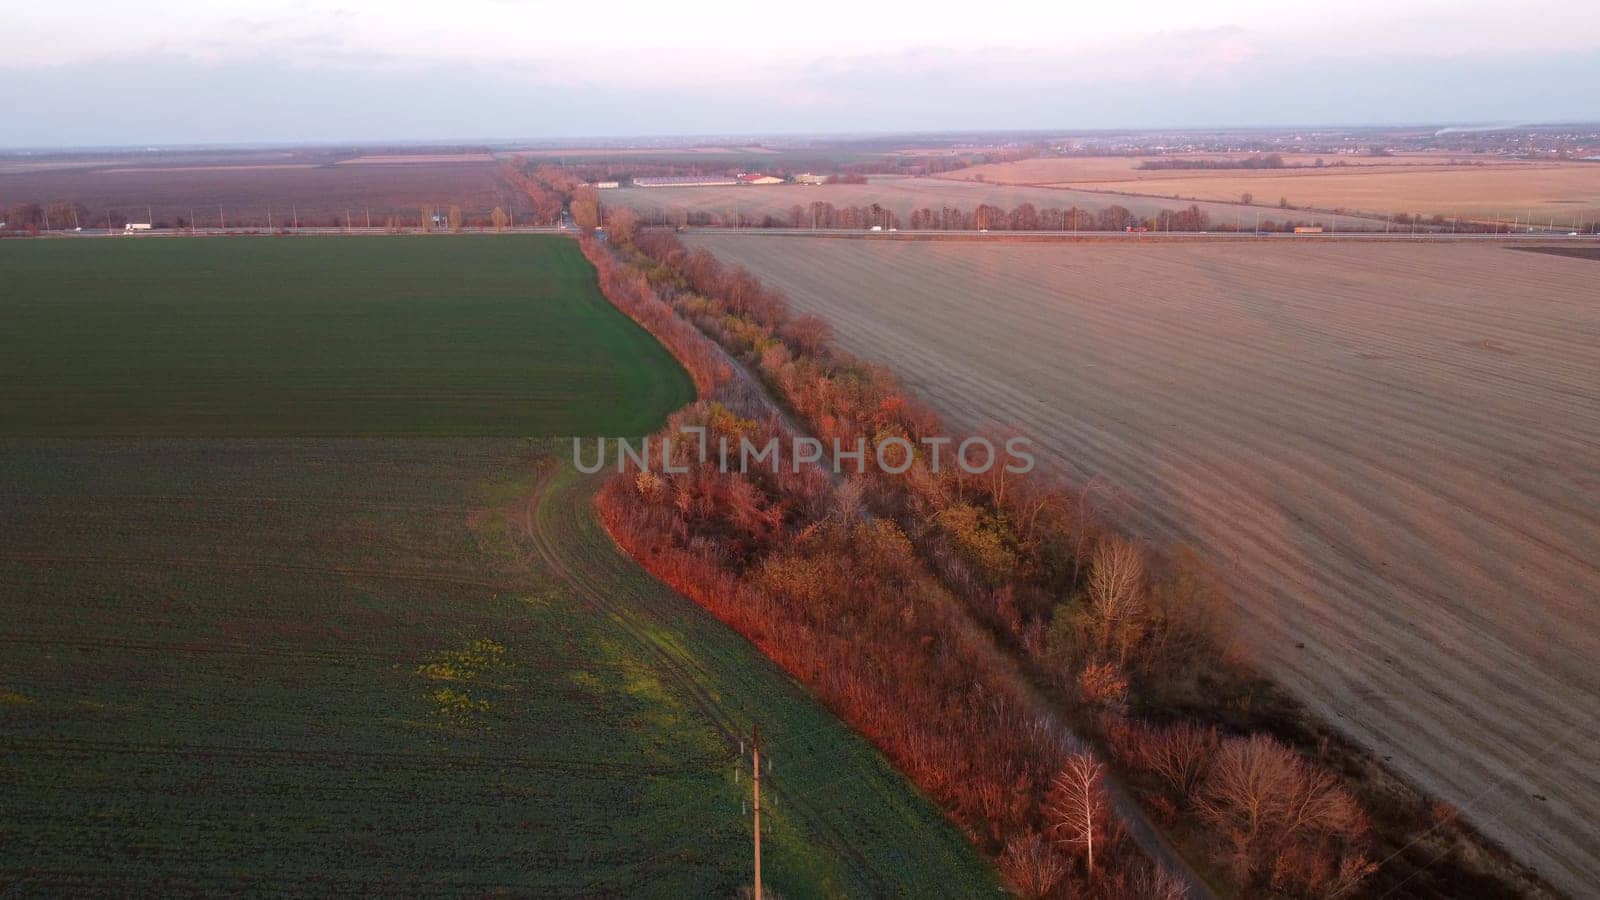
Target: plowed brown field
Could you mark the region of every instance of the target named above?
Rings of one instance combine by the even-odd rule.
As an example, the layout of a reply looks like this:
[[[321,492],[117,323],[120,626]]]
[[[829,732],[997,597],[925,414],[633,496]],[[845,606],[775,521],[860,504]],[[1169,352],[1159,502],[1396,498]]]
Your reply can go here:
[[[20,203],[78,203],[86,208],[78,223],[86,228],[105,228],[108,213],[120,214],[130,220],[174,224],[192,220],[202,227],[265,228],[269,222],[278,227],[344,225],[347,213],[354,225],[381,224],[391,215],[415,225],[423,208],[443,211],[459,205],[469,222],[488,216],[496,205],[514,212],[520,225],[532,214],[527,196],[503,178],[500,168],[486,156],[463,162],[461,157],[367,157],[344,164],[325,164],[325,159],[247,160],[227,159],[141,165],[59,165],[52,168],[0,168],[0,207]],[[71,228],[75,222],[56,219],[51,228]]]
[[[1596,262],[1474,245],[1074,245],[878,242],[725,234],[691,238],[788,292],[798,308],[831,319],[845,348],[893,366],[919,393],[963,427],[999,422],[1035,436],[1051,465],[1100,491],[1112,516],[1155,541],[1191,543],[1234,593],[1247,638],[1273,673],[1311,704],[1566,890],[1580,896],[1600,892],[1600,754],[1597,599],[1600,595],[1600,303]]]

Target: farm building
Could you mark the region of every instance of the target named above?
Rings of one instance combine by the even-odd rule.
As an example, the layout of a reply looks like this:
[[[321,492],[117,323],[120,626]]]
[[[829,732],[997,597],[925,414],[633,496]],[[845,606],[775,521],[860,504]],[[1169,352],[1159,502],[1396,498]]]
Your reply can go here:
[[[801,184],[805,184],[818,185],[826,183],[828,176],[809,173],[802,173],[794,176],[794,182]]]
[[[739,183],[736,179],[725,176],[703,175],[691,175],[687,176],[662,176],[634,178],[634,184],[639,187],[679,187],[702,186],[729,186]]]
[[[783,183],[783,179],[775,176],[767,175],[760,173],[742,173],[736,176],[739,184],[762,185],[766,185],[779,184]]]
[[[598,189],[613,189],[618,188],[620,183],[617,181],[599,181],[601,182],[596,182],[594,186]]]

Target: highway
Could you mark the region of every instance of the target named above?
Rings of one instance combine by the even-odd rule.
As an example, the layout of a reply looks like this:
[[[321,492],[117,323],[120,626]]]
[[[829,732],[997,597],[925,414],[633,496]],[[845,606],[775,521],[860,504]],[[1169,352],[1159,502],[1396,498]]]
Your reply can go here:
[[[430,233],[414,227],[395,232],[381,226],[348,228],[335,226],[326,227],[277,228],[270,231],[265,228],[171,228],[132,232],[116,229],[89,229],[42,232],[38,237],[91,238],[124,237],[130,238],[181,237],[274,236],[385,235],[443,235],[455,233],[446,228],[436,228]],[[507,227],[497,232],[494,228],[465,227],[460,234],[513,234],[570,233],[575,230],[569,225]]]
[[[730,233],[793,237],[797,236],[889,240],[978,240],[1141,241],[1246,241],[1263,240],[1286,241],[1377,241],[1400,242],[1423,241],[1576,242],[1591,243],[1600,242],[1600,235],[1545,231],[1508,234],[1481,233],[1349,231],[1302,234],[1275,232],[1243,232],[1221,231],[1189,232],[1014,231],[932,230],[870,231],[857,229],[755,228],[685,227],[679,233],[725,234]]]
[[[1301,234],[1277,232],[1187,231],[1162,232],[966,230],[922,230],[876,231],[848,229],[684,227],[678,233],[726,234],[733,233],[775,237],[812,237],[877,240],[1064,241],[1092,242],[1229,241],[1359,241],[1368,242],[1459,241],[1517,243],[1600,243],[1600,234],[1551,231],[1494,234],[1486,233],[1348,231]],[[383,227],[286,227],[269,231],[263,228],[174,228],[135,232],[101,229],[50,231],[38,236],[53,238],[153,238],[245,236],[442,235],[455,233],[444,227],[428,232],[415,228],[393,231]],[[464,227],[459,234],[576,234],[579,230],[568,220],[559,225],[506,227],[498,232],[492,228]]]

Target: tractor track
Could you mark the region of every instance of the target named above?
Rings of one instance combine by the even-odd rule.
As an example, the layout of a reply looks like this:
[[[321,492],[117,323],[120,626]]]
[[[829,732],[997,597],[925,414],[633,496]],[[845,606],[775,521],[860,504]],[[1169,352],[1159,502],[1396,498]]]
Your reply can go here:
[[[522,538],[531,544],[530,550],[583,600],[598,609],[659,664],[658,673],[678,689],[718,731],[730,751],[730,761],[738,755],[732,749],[744,739],[746,731],[703,685],[710,676],[701,665],[668,647],[636,622],[639,611],[669,613],[650,590],[617,591],[617,579],[608,578],[602,567],[621,572],[620,562],[633,570],[636,565],[600,528],[592,503],[593,491],[584,488],[594,480],[577,477],[565,489],[555,484],[563,467],[545,466],[530,496],[524,501],[517,522]],[[846,862],[854,873],[877,890],[891,892],[893,886],[805,795],[786,791],[770,782],[765,793],[779,797],[786,808],[798,813],[813,834],[825,841],[838,860]],[[574,543],[559,536],[572,534],[586,526],[603,534],[612,563],[572,551]],[[661,585],[658,590],[673,597],[676,603],[694,604]],[[554,521],[562,511],[571,516],[567,522]],[[793,681],[781,670],[778,676]]]

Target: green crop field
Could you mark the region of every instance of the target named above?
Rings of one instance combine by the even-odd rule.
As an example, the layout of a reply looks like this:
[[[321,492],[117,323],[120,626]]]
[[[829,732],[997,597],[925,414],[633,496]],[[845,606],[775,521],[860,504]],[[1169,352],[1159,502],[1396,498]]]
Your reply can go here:
[[[749,774],[743,743],[758,720],[770,747],[764,806],[765,879],[782,897],[993,892],[994,876],[955,829],[877,754],[740,637],[623,558],[594,518],[592,481],[561,462],[572,449],[549,435],[644,433],[693,393],[672,357],[604,300],[573,241],[554,237],[438,237],[156,239],[0,242],[0,800],[0,895],[209,893],[734,896],[750,877]]]
[[[992,877],[954,828],[879,757],[737,635],[621,558],[593,517],[590,483],[556,461],[571,449],[513,440],[278,440],[0,441],[0,749],[0,894],[216,892],[732,896],[749,877],[748,764],[736,775],[741,740],[759,716],[771,753],[764,808],[766,879],[783,897],[904,893],[923,896],[993,892]]]
[[[0,436],[537,436],[642,434],[692,397],[692,383],[668,353],[600,296],[593,271],[572,240],[557,236],[456,236],[0,241]]]

